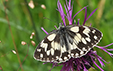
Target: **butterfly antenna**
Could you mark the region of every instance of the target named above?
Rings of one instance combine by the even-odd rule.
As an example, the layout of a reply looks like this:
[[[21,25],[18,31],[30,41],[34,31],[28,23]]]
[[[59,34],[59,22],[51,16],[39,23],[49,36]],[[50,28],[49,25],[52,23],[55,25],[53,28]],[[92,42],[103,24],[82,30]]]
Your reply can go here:
[[[48,18],[44,17],[44,19],[46,19],[55,23],[59,23],[56,21],[54,21]]]

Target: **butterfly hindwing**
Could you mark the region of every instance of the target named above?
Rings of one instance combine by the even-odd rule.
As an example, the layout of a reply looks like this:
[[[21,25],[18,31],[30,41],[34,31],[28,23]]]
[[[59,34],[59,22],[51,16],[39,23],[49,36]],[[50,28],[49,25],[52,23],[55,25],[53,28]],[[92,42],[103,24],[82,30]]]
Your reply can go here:
[[[46,36],[37,47],[34,54],[34,58],[40,61],[47,62],[54,62],[58,63],[67,61],[68,60],[72,57],[75,58],[79,58],[88,53],[100,40],[102,36],[102,33],[96,29],[91,27],[86,26],[74,25],[70,25],[65,27],[60,27],[60,28],[49,33],[50,34]]]

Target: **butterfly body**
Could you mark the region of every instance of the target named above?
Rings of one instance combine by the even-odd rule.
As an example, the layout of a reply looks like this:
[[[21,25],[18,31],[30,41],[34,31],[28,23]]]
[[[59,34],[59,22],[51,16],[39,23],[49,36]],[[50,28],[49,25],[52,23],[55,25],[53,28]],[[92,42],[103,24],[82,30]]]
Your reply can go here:
[[[102,37],[102,33],[98,30],[94,28],[87,26],[83,26],[72,24],[74,25],[62,26],[58,28],[58,29],[51,32],[45,37],[37,47],[34,54],[34,58],[40,61],[47,62],[54,62],[58,63],[67,61],[71,58],[79,58],[85,55],[100,41]]]

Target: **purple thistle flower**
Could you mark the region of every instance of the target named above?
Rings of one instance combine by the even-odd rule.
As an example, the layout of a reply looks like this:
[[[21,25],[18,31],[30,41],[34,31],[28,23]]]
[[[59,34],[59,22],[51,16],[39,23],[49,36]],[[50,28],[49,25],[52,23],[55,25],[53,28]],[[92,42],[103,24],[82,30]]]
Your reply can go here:
[[[79,71],[83,70],[84,71],[88,71],[88,69],[92,67],[94,70],[93,64],[95,64],[101,71],[105,71],[101,68],[102,67],[105,66],[103,62],[108,63],[106,61],[99,56],[97,55],[96,50],[95,52],[92,48],[87,54],[79,58],[71,58],[67,61],[66,62],[58,63],[50,62],[54,65],[53,66],[51,69],[55,67],[55,66],[59,66],[63,65],[63,66],[61,70],[62,71],[75,71],[73,70]],[[72,17],[73,6],[71,4],[71,0],[69,0],[69,2],[67,2],[67,0],[66,1],[66,5],[64,5],[66,12],[66,13],[65,15],[61,4],[59,1],[60,0],[58,0],[57,7],[58,5],[58,9],[57,9],[59,12],[61,16],[64,26],[66,26],[65,18],[67,18],[69,22],[69,25],[72,25],[73,23],[74,18],[78,13],[84,9],[85,9],[85,16],[83,24],[84,26],[86,22],[92,15],[97,9],[95,9],[87,18],[87,6],[83,8],[73,16]],[[112,57],[113,57],[113,54],[108,51],[113,51],[113,49],[107,49],[107,47],[113,45],[113,43],[112,43],[108,45],[101,47],[103,46],[98,46],[96,45],[94,46],[100,49],[101,49],[107,53]],[[101,65],[101,67],[95,62],[95,60],[99,60],[98,61]],[[44,29],[43,27],[42,30],[47,34],[48,34]],[[79,20],[78,18],[78,22],[74,22],[74,23],[79,24]],[[56,29],[57,29],[57,28],[55,25]]]

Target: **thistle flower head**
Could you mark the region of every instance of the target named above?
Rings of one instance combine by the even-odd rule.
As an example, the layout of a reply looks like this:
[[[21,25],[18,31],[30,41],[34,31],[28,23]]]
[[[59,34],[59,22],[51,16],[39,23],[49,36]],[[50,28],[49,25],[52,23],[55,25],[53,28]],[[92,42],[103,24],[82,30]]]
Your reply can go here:
[[[60,70],[63,71],[76,71],[74,70],[78,71],[82,71],[81,70],[85,71],[89,71],[87,70],[92,67],[93,68],[94,68],[93,65],[94,63],[101,71],[105,71],[101,68],[102,67],[105,66],[103,62],[108,63],[98,55],[97,54],[95,50],[93,49],[91,49],[87,54],[79,58],[71,58],[67,61],[66,62],[58,63],[50,62],[54,65],[53,66],[51,69],[56,66],[60,66],[63,65],[62,69]],[[66,26],[66,20],[65,22],[66,18],[65,20],[66,17],[69,22],[69,25],[76,24],[78,25],[79,23],[79,19],[78,22],[74,22],[73,24],[74,19],[78,13],[85,9],[85,15],[84,20],[82,25],[85,25],[86,22],[92,15],[97,9],[95,9],[87,18],[87,6],[83,8],[73,16],[72,17],[73,7],[71,4],[72,4],[71,1],[72,0],[68,0],[70,1],[68,3],[67,0],[66,1],[66,5],[64,5],[66,13],[65,15],[64,12],[64,11],[61,4],[59,0],[58,0],[57,4],[58,8],[57,10],[58,10],[62,19],[64,26]],[[106,46],[102,46],[104,47],[96,45],[94,46],[104,51],[110,55],[112,58],[113,56],[113,54],[108,51],[113,51],[113,49],[107,49],[107,47],[113,45],[113,43],[110,44]],[[95,60],[98,60],[101,65],[101,67],[95,62]],[[43,28],[42,29],[46,34],[48,34]]]

